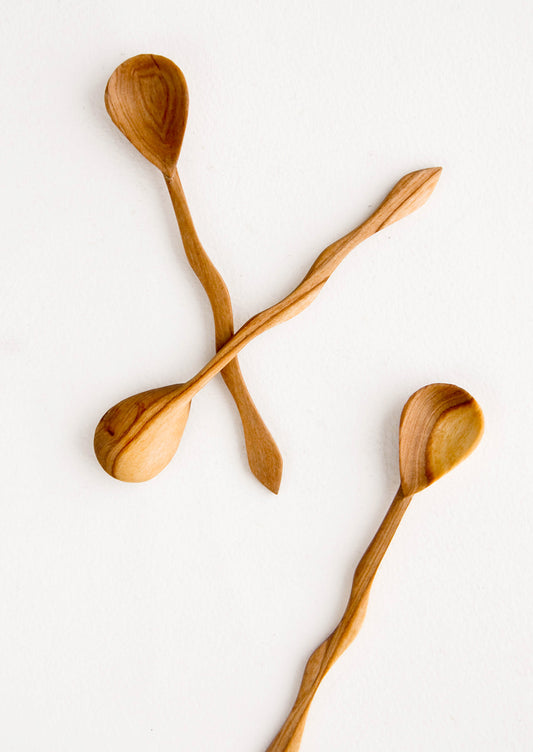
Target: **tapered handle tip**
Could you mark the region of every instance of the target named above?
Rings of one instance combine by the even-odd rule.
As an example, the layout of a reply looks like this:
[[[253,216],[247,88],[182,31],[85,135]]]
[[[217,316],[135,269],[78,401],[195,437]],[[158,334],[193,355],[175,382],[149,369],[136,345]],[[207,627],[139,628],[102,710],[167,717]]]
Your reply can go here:
[[[431,195],[439,180],[443,167],[432,167],[415,171],[407,174],[398,181],[377,212],[383,213],[383,217],[380,216],[381,222],[379,230],[407,216],[424,205]]]

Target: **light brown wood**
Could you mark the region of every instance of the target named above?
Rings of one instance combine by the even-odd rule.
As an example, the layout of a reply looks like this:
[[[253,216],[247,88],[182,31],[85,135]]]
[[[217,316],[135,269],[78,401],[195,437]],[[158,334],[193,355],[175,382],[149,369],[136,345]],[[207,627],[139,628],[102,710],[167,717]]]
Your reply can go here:
[[[382,523],[356,569],[346,610],[338,625],[332,633],[314,652],[308,660],[296,700],[284,724],[266,752],[298,752],[310,705],[324,676],[357,635],[365,615],[371,587],[380,563],[414,494],[422,490],[465,458],[477,446],[483,431],[483,418],[481,410],[473,398],[461,388],[447,384],[431,384],[417,391],[404,406],[400,423],[400,472],[402,483]]]
[[[96,429],[94,445],[97,458],[104,469],[116,478],[127,481],[144,481],[158,472],[151,456],[150,444],[143,440],[143,433],[149,429],[153,437],[159,424],[162,431],[167,432],[166,422],[175,420],[182,410],[188,412],[190,401],[201,388],[234,358],[243,347],[259,334],[301,312],[313,301],[341,261],[363,240],[418,208],[429,198],[440,176],[441,168],[428,168],[408,174],[400,180],[376,210],[365,222],[342,238],[329,246],[321,253],[301,283],[283,300],[253,317],[224,345],[204,368],[185,385],[176,385],[173,399],[166,392],[158,408],[156,402],[145,408],[145,392],[137,405],[137,419],[132,422],[129,418],[138,396],[127,398],[124,410],[121,403],[104,414]],[[168,444],[168,451],[158,453],[158,466],[161,471],[171,459],[178,446]],[[128,420],[123,419],[125,408]]]
[[[481,438],[483,430],[483,415],[481,409],[472,396],[463,389],[454,385],[437,383],[429,385],[419,390],[410,397],[402,413],[400,427],[400,463],[401,483],[404,494],[414,494],[424,489],[450,470],[474,449]]]
[[[213,313],[215,328],[215,341],[217,350],[231,338],[234,332],[231,299],[223,279],[209,258],[198,237],[178,174],[177,165],[185,130],[188,110],[188,94],[186,82],[182,72],[173,62],[162,56],[142,54],[128,59],[115,70],[108,81],[105,94],[106,107],[113,122],[136,148],[163,173],[173,205],[186,255],[191,267],[207,294]],[[280,451],[259,413],[246,386],[238,361],[234,359],[223,368],[221,374],[238,408],[243,428],[249,464],[254,475],[273,493],[278,492],[281,480],[283,463]]]

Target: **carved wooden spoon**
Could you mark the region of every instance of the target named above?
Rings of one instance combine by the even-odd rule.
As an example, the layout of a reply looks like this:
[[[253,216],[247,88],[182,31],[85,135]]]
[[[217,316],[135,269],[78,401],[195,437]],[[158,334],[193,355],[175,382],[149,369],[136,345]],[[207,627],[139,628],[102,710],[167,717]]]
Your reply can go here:
[[[109,114],[115,124],[134,146],[163,173],[170,194],[186,254],[191,267],[208,295],[214,316],[216,349],[220,348],[233,334],[233,315],[230,297],[226,285],[201,245],[192,220],[177,170],[177,163],[184,135],[188,111],[188,93],[185,79],[180,69],[170,60],[162,56],[143,54],[126,60],[112,74],[106,87],[105,102]],[[234,358],[222,371],[222,376],[237,405],[242,422],[250,468],[256,477],[274,493],[278,492],[281,480],[283,462],[279,449],[263,421],[245,384],[238,361]]]
[[[297,697],[293,707],[280,731],[268,748],[267,752],[296,752],[299,748],[309,707],[323,677],[356,636],[364,619],[371,586],[379,565],[414,494],[422,490],[446,473],[471,453],[480,440],[483,432],[483,415],[478,403],[464,390],[451,384],[431,384],[420,389],[411,396],[403,409],[400,422],[400,467],[401,485],[381,525],[355,571],[350,597],[344,614],[335,630],[315,651],[308,660]]]
[[[164,468],[177,450],[188,416],[191,400],[201,388],[234,358],[241,349],[257,335],[275,325],[291,318],[306,308],[318,294],[334,270],[352,249],[365,239],[387,226],[411,213],[424,204],[432,192],[440,176],[441,168],[429,168],[407,174],[401,179],[371,216],[361,225],[328,247],[320,254],[302,282],[283,300],[253,317],[222,347],[208,364],[187,383],[163,387],[132,396],[120,402],[103,416],[95,431],[94,445],[97,458],[107,472],[120,480],[137,482],[151,479]]]

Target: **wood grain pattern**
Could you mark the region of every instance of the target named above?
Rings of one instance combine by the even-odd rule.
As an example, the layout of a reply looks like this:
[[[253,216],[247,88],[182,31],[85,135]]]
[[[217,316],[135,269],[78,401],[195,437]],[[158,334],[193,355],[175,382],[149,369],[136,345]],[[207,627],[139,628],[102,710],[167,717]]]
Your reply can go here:
[[[187,120],[189,98],[185,79],[180,69],[171,61],[164,57],[151,55],[138,55],[127,60],[115,69],[108,81],[105,92],[105,103],[108,113],[115,124],[140,153],[160,170],[165,176],[170,176],[174,170],[181,150]]]
[[[426,386],[411,396],[402,413],[400,427],[400,468],[402,487],[405,494],[414,494],[426,488],[464,459],[477,445],[483,433],[483,415],[479,406],[471,395],[463,389],[452,384],[439,383]]]
[[[451,469],[471,453],[480,440],[483,432],[483,417],[480,407],[469,394],[460,388],[450,384],[431,384],[417,391],[404,406],[400,422],[400,472],[402,483],[382,523],[356,569],[346,611],[332,634],[313,653],[307,663],[296,700],[284,724],[268,748],[266,752],[298,752],[310,705],[324,676],[357,635],[365,615],[372,583],[385,553],[414,494],[426,487]],[[426,474],[426,467],[438,469],[436,474]],[[424,457],[423,467],[419,462]]]
[[[255,405],[244,380],[238,360],[234,358],[220,371],[224,381],[234,400],[239,412],[243,428],[249,465],[253,473],[268,489],[277,494],[281,483],[283,460],[278,447]],[[217,351],[233,336],[233,316],[231,302],[228,290],[222,278],[203,250],[195,230],[176,169],[168,180],[167,184],[177,218],[187,257],[192,268],[208,295],[214,315],[216,347]]]
[[[226,285],[201,244],[194,225],[178,173],[177,164],[185,131],[188,109],[188,91],[183,73],[173,62],[164,57],[155,55],[138,55],[122,63],[111,76],[106,87],[105,100],[107,110],[114,123],[136,148],[163,173],[172,202],[186,255],[191,267],[207,294],[213,313],[215,329],[215,342],[217,350],[230,339],[234,332],[231,299]],[[249,464],[254,475],[273,493],[278,493],[281,480],[283,463],[280,451],[259,413],[246,386],[238,361],[234,359],[225,366],[221,374],[237,406],[243,427]]]
[[[95,434],[95,453],[102,467],[113,476],[122,480],[133,481],[143,480],[153,476],[144,473],[144,466],[150,466],[152,472],[155,468],[150,452],[150,446],[142,440],[142,435],[148,426],[153,435],[157,430],[155,424],[160,425],[162,431],[167,431],[166,423],[182,409],[187,411],[191,399],[254,338],[268,329],[293,317],[303,310],[314,300],[333,272],[350,251],[365,239],[394,222],[406,216],[424,204],[431,194],[440,176],[441,168],[429,168],[408,174],[400,180],[372,215],[357,228],[329,246],[321,253],[296,289],[278,303],[253,317],[224,345],[204,368],[185,385],[176,385],[174,398],[169,400],[166,392],[159,409],[151,411],[149,421],[144,421],[143,410],[139,410],[137,421],[124,423],[121,418],[121,412],[113,408],[105,414],[97,426]],[[169,447],[168,452],[160,454],[159,470],[163,469],[173,456],[177,446]],[[136,399],[135,395],[127,400],[128,404]]]

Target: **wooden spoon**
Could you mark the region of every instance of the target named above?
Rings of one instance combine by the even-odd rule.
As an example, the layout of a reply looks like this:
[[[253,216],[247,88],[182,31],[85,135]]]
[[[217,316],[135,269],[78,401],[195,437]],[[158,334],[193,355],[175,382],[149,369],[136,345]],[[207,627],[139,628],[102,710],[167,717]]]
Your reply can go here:
[[[450,470],[472,452],[480,440],[483,432],[483,416],[479,404],[464,390],[451,384],[432,384],[422,388],[412,395],[404,407],[400,422],[400,467],[401,485],[381,525],[355,571],[350,597],[344,614],[335,630],[315,651],[308,660],[295,703],[280,731],[268,748],[267,752],[296,752],[299,748],[310,704],[323,677],[356,636],[364,619],[371,586],[379,565],[414,494],[421,491]]]
[[[233,336],[233,315],[230,297],[226,285],[201,245],[192,220],[177,170],[177,163],[184,135],[188,111],[188,93],[185,79],[180,69],[170,60],[162,56],[143,54],[126,60],[112,74],[106,87],[105,102],[108,113],[115,124],[134,146],[163,173],[170,195],[179,227],[185,251],[191,267],[208,295],[214,317],[216,350]],[[256,477],[274,493],[278,492],[281,480],[283,462],[279,449],[263,421],[245,384],[238,361],[234,358],[222,371],[222,376],[238,408],[243,427],[250,468]]]
[[[233,359],[241,349],[257,335],[275,325],[291,318],[306,308],[318,294],[334,270],[352,249],[376,232],[409,214],[424,204],[432,192],[440,176],[441,168],[428,168],[407,174],[395,186],[382,203],[364,223],[324,250],[319,256],[301,283],[283,300],[253,317],[221,348],[210,362],[187,383],[169,386],[135,395],[120,402],[103,416],[95,431],[94,448],[99,462],[108,473],[121,480],[137,482],[151,479],[166,466],[176,451],[187,420],[191,400],[201,388]]]

